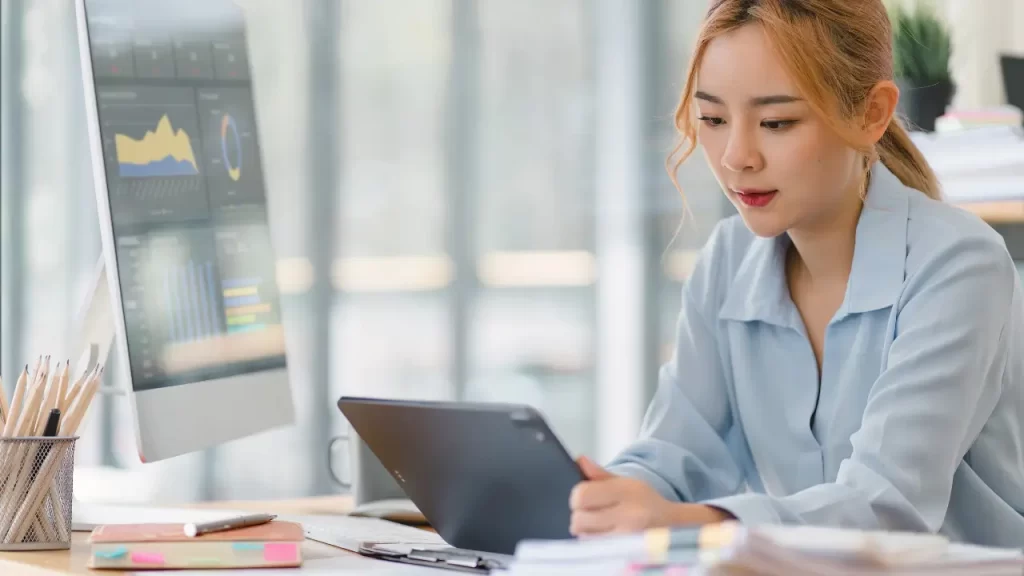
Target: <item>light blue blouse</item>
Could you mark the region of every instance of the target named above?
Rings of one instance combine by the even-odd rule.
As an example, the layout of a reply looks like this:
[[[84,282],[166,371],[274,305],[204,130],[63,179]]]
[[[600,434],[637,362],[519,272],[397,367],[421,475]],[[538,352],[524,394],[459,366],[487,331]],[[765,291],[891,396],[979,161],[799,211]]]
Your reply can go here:
[[[784,268],[789,237],[758,238],[736,216],[719,222],[684,290],[674,358],[661,369],[658,389],[645,417],[640,438],[609,465],[613,472],[643,479],[670,500],[706,503],[729,511],[744,523],[814,524],[855,528],[941,532],[958,541],[1024,547],[1024,341],[1024,311],[1018,275],[1001,237],[977,217],[904,186],[883,164],[877,162],[856,231],[855,251],[845,299],[826,329],[821,377],[800,316],[789,295]]]

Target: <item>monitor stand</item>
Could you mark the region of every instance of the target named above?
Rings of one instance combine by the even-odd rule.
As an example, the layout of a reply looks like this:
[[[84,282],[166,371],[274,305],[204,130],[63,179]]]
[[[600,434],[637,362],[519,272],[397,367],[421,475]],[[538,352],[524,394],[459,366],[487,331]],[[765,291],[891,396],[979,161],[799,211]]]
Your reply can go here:
[[[106,364],[115,336],[115,331],[112,307],[112,298],[104,259],[101,254],[95,267],[86,292],[76,314],[71,351],[73,355],[77,355],[75,380],[98,364]],[[89,531],[96,525],[121,521],[124,514],[123,507],[109,507],[84,503],[74,496],[72,507],[72,531]],[[110,387],[101,387],[98,393],[108,395],[126,395],[126,390]]]
[[[112,298],[104,259],[101,255],[95,267],[86,293],[78,309],[75,319],[72,345],[71,349],[72,355],[79,355],[75,363],[76,368],[75,381],[98,364],[106,364],[115,336],[115,329],[111,304]],[[98,393],[112,395],[125,395],[126,391],[116,388],[102,387]]]
[[[115,328],[110,287],[104,259],[101,255],[96,265],[87,291],[78,310],[74,326],[74,337],[71,352],[79,355],[76,364],[76,379],[98,364],[106,364],[115,338]],[[210,521],[237,515],[239,511],[219,510],[192,510],[173,508],[160,508],[132,505],[115,505],[83,502],[73,495],[72,514],[72,531],[90,531],[98,525],[111,524],[165,522],[174,523]],[[118,396],[127,396],[128,390],[115,387],[101,387],[98,392],[105,395]]]

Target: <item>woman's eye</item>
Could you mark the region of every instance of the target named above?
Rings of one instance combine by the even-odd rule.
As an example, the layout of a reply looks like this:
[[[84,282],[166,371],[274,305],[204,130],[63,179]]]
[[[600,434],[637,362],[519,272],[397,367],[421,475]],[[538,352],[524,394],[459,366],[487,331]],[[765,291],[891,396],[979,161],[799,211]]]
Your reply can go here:
[[[720,126],[724,124],[724,120],[719,117],[701,116],[697,119],[703,122],[707,125],[712,127],[716,127]]]
[[[761,125],[769,130],[774,131],[780,131],[785,129],[791,126],[797,122],[794,120],[766,120],[762,121]]]

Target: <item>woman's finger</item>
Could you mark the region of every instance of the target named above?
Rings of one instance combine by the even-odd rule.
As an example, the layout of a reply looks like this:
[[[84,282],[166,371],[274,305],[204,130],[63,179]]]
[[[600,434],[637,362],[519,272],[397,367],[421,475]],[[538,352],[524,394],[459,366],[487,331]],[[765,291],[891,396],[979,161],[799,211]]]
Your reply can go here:
[[[600,480],[613,478],[614,476],[606,470],[589,458],[585,456],[581,456],[577,461],[581,471],[589,480]]]
[[[597,511],[588,511],[586,510],[574,511],[571,516],[570,527],[570,533],[575,536],[581,536],[602,534],[610,532],[615,529],[615,518],[612,509]]]
[[[576,484],[570,494],[569,505],[571,510],[588,510],[592,511],[606,508],[616,505],[620,500],[618,483],[613,480],[587,481]]]

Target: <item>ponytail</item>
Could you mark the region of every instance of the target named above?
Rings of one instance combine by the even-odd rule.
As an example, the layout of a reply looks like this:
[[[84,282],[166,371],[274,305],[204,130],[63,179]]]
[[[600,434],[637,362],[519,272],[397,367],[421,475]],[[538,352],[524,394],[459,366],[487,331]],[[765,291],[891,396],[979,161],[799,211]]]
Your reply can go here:
[[[886,167],[906,186],[919,190],[931,198],[941,201],[941,190],[937,177],[920,151],[913,142],[900,120],[895,116],[877,146],[879,158]]]

